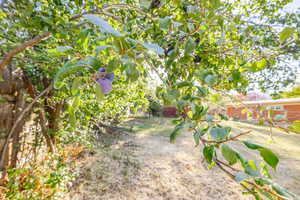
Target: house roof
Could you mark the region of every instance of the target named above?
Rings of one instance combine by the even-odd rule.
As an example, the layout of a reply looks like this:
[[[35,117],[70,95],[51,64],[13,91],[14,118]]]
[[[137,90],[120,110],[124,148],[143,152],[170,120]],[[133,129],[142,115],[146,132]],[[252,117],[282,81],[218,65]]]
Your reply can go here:
[[[243,104],[248,105],[271,105],[276,104],[274,105],[279,104],[300,104],[300,98],[287,98],[283,99],[269,100],[248,101],[244,101],[235,103],[230,103],[226,105],[229,105]]]

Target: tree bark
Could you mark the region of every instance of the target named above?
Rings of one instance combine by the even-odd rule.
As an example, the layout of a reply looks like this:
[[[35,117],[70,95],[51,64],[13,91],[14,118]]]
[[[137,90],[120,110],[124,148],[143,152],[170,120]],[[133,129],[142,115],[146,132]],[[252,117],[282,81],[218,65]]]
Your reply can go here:
[[[13,72],[10,68],[6,68],[4,72],[3,77],[4,81],[0,81],[0,97],[5,101],[0,103],[0,156],[1,154],[0,161],[1,159],[0,168],[2,170],[8,168],[11,164],[15,165],[11,161],[13,160],[12,157],[16,157],[18,150],[13,148],[18,146],[18,142],[19,134],[23,127],[24,123],[20,123],[20,124],[15,130],[12,134],[14,142],[17,145],[12,145],[11,141],[8,139],[8,135],[11,131],[14,125],[14,121],[22,109],[24,103],[23,99],[24,91],[22,91],[22,80],[18,78],[19,76],[18,72],[11,73]]]

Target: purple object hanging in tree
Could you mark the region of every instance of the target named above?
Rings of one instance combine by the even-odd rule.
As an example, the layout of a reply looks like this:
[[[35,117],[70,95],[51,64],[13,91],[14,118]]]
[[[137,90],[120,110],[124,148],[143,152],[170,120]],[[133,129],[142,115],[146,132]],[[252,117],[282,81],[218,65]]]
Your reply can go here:
[[[111,73],[107,73],[103,78],[99,78],[97,79],[97,83],[99,84],[102,89],[102,92],[105,94],[109,93],[112,89],[112,82],[114,79],[114,74],[113,72]],[[106,71],[105,68],[101,68],[100,67],[99,72],[104,72]]]

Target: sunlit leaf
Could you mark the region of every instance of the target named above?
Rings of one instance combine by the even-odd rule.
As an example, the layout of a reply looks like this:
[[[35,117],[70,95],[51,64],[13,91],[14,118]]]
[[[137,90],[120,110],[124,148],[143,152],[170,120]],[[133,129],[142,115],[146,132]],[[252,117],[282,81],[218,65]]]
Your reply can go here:
[[[275,154],[271,151],[268,149],[264,148],[259,150],[260,152],[260,154],[266,163],[268,163],[272,168],[276,169],[277,166],[279,162],[279,160],[276,154]]]
[[[210,145],[211,146],[205,146],[203,149],[203,154],[205,159],[207,163],[211,164],[213,160],[213,156],[215,151],[214,150],[214,146]]]
[[[175,143],[175,142],[177,138],[181,133],[183,128],[184,128],[184,122],[179,123],[181,124],[176,125],[173,131],[170,135],[170,143]]]
[[[287,27],[285,28],[280,32],[279,36],[279,40],[282,42],[283,42],[291,37],[292,37],[293,34],[295,30],[296,29],[291,27]]]
[[[227,162],[231,165],[234,165],[237,161],[236,151],[232,149],[229,145],[225,144],[223,144],[221,149],[223,157],[224,157],[226,161],[229,161]]]
[[[210,134],[214,140],[219,141],[226,139],[229,136],[231,129],[230,127],[213,127],[212,129],[211,127]]]
[[[149,50],[159,55],[164,55],[164,49],[159,46],[160,45],[147,43],[141,42],[139,40],[139,43]]]
[[[235,179],[237,182],[241,182],[249,178],[249,174],[248,176],[247,174],[243,172],[239,172],[235,175]]]
[[[97,84],[96,83],[95,93],[98,101],[102,100],[104,97],[104,93],[103,95],[102,88]]]
[[[97,26],[100,27],[101,30],[107,33],[111,33],[113,35],[117,37],[122,37],[122,34],[116,30],[104,20],[102,18],[95,15],[90,14],[86,14],[85,16],[84,14],[84,19],[85,17],[88,21]]]

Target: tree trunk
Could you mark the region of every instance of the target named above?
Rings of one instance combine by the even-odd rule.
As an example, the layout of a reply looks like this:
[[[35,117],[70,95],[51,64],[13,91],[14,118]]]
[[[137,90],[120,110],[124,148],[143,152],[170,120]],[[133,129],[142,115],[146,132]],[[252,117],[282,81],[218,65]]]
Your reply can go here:
[[[19,79],[17,73],[12,73],[9,68],[4,71],[3,78],[5,80],[0,82],[0,97],[2,101],[0,103],[0,152],[3,157],[3,161],[0,166],[0,170],[4,170],[8,168],[12,163],[14,165],[11,158],[17,155],[17,149],[14,149],[11,143],[6,147],[8,148],[5,154],[3,156],[2,154],[5,144],[7,140],[7,136],[13,126],[14,121],[22,109],[24,105],[23,97],[24,93],[19,91],[22,91],[22,80]],[[20,123],[20,126],[16,130],[13,135],[13,140],[17,146],[18,143],[17,141],[20,133],[22,130],[24,123]]]

